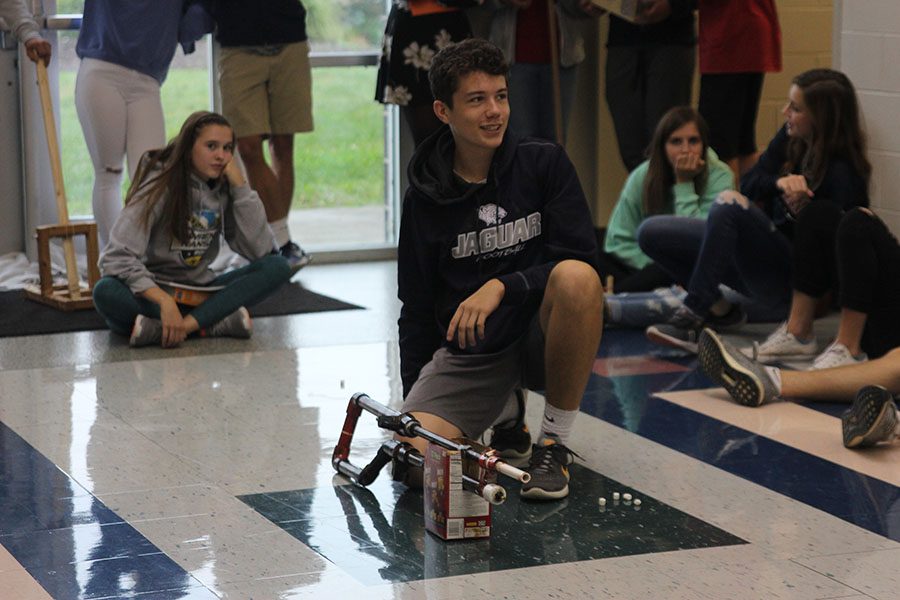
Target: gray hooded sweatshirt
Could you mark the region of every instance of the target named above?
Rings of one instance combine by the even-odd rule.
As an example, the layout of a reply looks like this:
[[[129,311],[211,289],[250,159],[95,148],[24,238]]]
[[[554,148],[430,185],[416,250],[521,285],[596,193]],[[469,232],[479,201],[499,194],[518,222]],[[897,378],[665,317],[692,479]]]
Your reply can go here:
[[[247,185],[233,188],[223,179],[210,188],[204,180],[191,175],[191,212],[188,240],[182,242],[172,238],[170,228],[161,218],[165,197],[156,203],[146,225],[142,221],[145,205],[140,196],[127,204],[111,230],[109,242],[102,252],[99,263],[102,275],[120,278],[136,295],[158,285],[155,281],[170,281],[198,286],[209,285],[218,275],[209,268],[219,252],[219,240],[222,235],[234,251],[252,261],[271,253],[274,248],[274,239],[268,224],[263,206],[256,192]]]

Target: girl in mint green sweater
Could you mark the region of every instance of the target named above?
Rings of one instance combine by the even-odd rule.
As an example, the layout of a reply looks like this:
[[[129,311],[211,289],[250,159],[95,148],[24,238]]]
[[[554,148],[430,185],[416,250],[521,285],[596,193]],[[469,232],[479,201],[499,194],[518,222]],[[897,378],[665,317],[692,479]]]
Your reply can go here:
[[[733,173],[726,164],[719,159],[708,143],[709,137],[707,126],[701,115],[691,107],[677,107],[668,111],[659,122],[649,148],[649,159],[637,167],[628,177],[608,224],[601,261],[601,271],[604,276],[613,275],[615,292],[647,291],[672,284],[671,277],[666,274],[641,251],[637,242],[636,232],[642,221],[649,216],[664,214],[696,218],[705,218],[716,196],[722,191],[734,189]]]

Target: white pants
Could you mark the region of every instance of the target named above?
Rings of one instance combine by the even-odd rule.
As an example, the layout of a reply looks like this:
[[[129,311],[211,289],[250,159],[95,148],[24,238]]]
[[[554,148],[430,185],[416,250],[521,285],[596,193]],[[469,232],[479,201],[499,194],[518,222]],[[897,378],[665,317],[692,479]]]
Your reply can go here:
[[[121,189],[123,158],[127,157],[129,174],[132,178],[144,151],[165,146],[165,131],[159,84],[154,78],[124,67],[104,61],[87,58],[81,61],[76,80],[75,93],[76,108],[95,173],[92,201],[94,218],[97,223],[100,249],[106,245],[110,229],[121,211],[123,203]]]

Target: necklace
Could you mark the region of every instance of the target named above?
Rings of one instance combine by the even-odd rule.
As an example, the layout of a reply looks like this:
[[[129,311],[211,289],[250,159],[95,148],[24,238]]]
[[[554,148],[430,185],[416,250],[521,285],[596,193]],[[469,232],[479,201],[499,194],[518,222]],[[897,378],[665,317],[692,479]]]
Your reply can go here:
[[[472,184],[483,184],[487,182],[487,176],[479,180],[474,180],[464,175],[456,169],[454,167],[453,172],[461,179],[467,183]]]

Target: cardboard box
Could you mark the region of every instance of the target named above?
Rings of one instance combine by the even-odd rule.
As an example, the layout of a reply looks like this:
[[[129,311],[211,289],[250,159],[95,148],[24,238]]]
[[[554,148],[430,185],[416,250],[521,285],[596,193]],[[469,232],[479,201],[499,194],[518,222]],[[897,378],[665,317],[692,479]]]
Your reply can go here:
[[[636,18],[639,12],[642,0],[590,0],[593,4],[627,20],[633,22]]]
[[[472,471],[472,465],[465,465],[460,452],[429,443],[426,450],[423,483],[425,520],[426,529],[444,540],[485,538],[490,536],[491,522],[491,505],[478,495],[463,488],[462,476],[465,469]],[[474,464],[475,478],[480,467]]]

